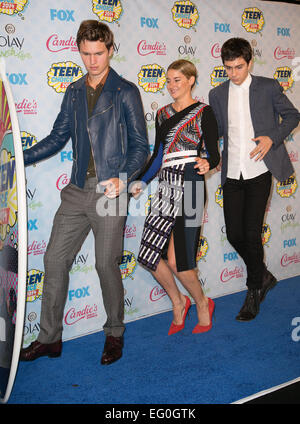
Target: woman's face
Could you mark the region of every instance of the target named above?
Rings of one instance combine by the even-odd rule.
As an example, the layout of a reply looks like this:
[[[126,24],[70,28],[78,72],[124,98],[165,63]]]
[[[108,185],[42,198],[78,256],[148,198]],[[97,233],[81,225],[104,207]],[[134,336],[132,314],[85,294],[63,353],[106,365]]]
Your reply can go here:
[[[169,93],[175,101],[183,98],[191,93],[191,89],[195,81],[195,79],[193,76],[188,79],[183,73],[178,70],[173,69],[169,69],[167,73],[167,88]]]

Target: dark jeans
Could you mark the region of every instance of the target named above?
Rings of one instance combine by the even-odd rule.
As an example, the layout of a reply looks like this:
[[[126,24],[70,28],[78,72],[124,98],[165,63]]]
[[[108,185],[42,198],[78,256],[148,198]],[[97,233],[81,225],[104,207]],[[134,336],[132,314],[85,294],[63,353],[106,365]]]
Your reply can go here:
[[[262,228],[267,201],[270,194],[272,179],[271,173],[267,172],[252,179],[244,180],[242,177],[238,180],[227,178],[223,188],[223,194],[224,214],[227,236],[229,242],[235,249],[244,261],[247,269],[247,280],[246,284],[248,288],[261,288],[264,265],[263,259],[264,255],[262,241]]]

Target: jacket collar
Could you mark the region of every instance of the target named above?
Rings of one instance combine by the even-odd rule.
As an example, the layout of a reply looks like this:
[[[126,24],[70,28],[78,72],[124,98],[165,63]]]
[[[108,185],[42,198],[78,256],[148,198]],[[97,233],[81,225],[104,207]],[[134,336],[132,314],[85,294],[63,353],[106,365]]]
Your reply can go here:
[[[105,83],[103,89],[103,91],[117,91],[120,81],[120,76],[110,67],[108,75]],[[78,89],[79,90],[85,90],[86,86],[87,74],[85,74],[85,75],[73,84],[74,88]]]

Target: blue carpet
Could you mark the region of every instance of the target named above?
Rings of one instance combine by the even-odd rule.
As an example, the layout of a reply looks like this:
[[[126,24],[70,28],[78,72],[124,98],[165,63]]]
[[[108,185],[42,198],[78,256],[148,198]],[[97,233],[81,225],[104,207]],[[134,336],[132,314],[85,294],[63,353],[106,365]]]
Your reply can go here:
[[[124,353],[122,359],[109,366],[100,366],[100,359],[104,342],[104,333],[100,332],[63,343],[63,355],[56,359],[42,358],[30,363],[20,362],[14,387],[8,403],[13,404],[227,404],[291,380],[300,376],[300,342],[292,341],[292,319],[300,315],[300,276],[281,281],[267,296],[256,319],[246,323],[237,322],[235,318],[245,298],[245,291],[215,299],[216,307],[213,329],[205,334],[193,335],[192,330],[197,321],[195,304],[193,305],[185,328],[182,332],[172,336],[166,336],[173,314],[168,312],[127,324]]]

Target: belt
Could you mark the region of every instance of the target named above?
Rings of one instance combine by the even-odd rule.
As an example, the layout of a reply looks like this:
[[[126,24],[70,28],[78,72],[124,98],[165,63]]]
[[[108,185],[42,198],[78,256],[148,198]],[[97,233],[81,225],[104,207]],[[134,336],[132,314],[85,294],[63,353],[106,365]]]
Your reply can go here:
[[[168,153],[163,156],[162,162],[162,168],[171,166],[176,165],[184,164],[190,162],[195,162],[195,158],[197,157],[197,151],[195,150],[184,150],[175,152],[171,153]]]

